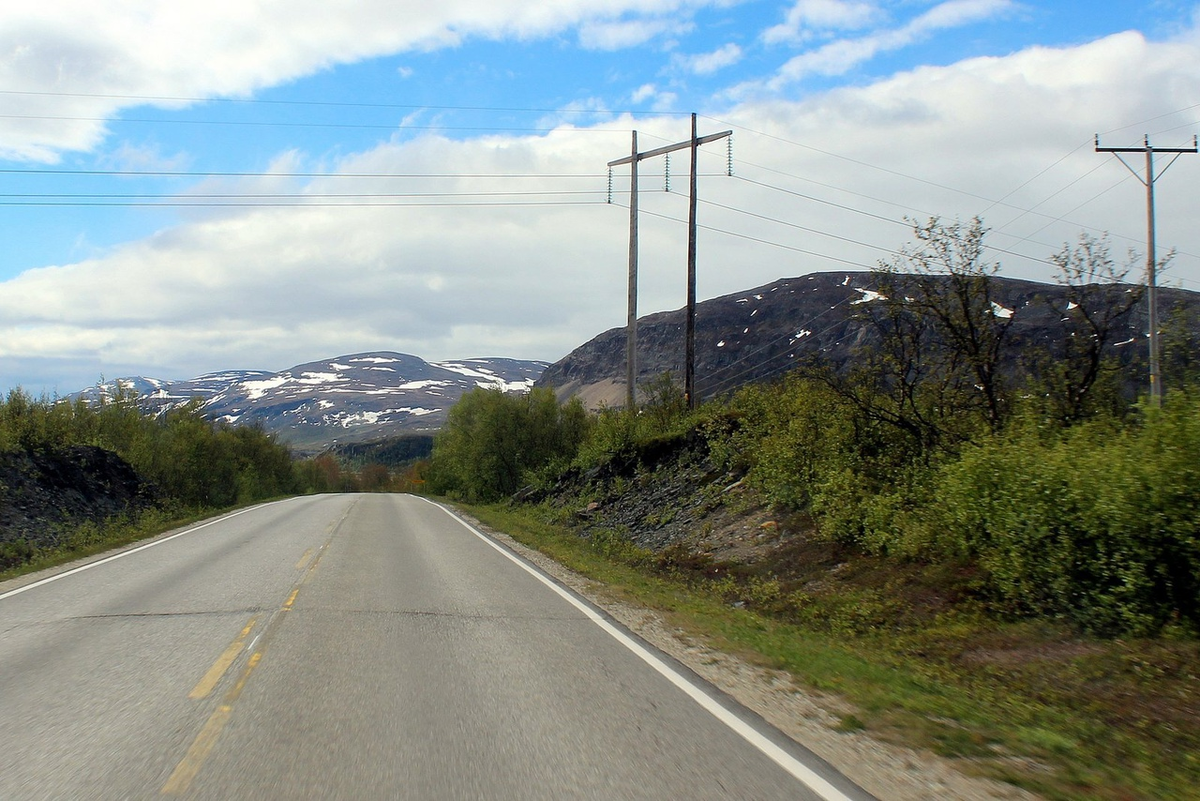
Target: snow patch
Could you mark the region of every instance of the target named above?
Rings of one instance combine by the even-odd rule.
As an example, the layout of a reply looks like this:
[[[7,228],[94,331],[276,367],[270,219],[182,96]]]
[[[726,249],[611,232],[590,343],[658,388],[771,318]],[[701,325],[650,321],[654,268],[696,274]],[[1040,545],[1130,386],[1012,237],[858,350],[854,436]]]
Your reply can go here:
[[[261,398],[269,391],[284,385],[290,380],[286,377],[279,376],[263,380],[243,382],[242,386],[246,389],[248,399],[253,400]]]
[[[344,378],[339,373],[322,373],[306,371],[302,373],[300,379],[295,379],[298,383],[307,384],[317,384],[330,383],[349,380]]]
[[[863,295],[861,298],[852,302],[851,305],[856,305],[883,300],[887,300],[886,296],[874,290],[859,288],[854,289]]]

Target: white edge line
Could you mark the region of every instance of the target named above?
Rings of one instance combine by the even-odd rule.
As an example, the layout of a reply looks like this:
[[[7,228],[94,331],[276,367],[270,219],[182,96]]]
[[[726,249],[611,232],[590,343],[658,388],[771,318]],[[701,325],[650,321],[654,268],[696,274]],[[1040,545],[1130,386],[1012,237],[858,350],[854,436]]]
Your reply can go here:
[[[196,526],[188,528],[174,534],[104,558],[54,575],[9,591],[0,595],[0,601],[27,591],[110,562],[156,546],[215,524],[243,514],[260,507],[256,506],[237,511],[214,519]]]
[[[416,496],[445,512],[476,536],[519,566],[579,610],[597,625],[737,734],[826,801],[854,801],[802,762],[777,745],[660,658],[606,620],[587,605],[520,558],[485,535],[446,507],[420,496]]]

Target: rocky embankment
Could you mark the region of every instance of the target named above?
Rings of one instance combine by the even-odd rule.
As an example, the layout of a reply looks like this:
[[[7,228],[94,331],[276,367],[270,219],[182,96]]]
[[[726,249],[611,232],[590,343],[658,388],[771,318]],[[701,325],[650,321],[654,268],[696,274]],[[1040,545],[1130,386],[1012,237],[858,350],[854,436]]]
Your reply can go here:
[[[58,544],[71,528],[89,521],[98,523],[117,515],[145,508],[155,501],[155,489],[143,481],[129,464],[116,454],[98,447],[77,445],[48,451],[17,451],[0,453],[0,545],[22,541],[34,547],[51,547]]]

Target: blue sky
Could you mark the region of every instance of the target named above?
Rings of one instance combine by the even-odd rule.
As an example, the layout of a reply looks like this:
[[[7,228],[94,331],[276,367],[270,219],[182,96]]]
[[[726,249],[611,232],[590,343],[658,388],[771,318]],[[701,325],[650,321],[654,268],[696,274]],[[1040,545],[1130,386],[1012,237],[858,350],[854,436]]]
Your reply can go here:
[[[139,374],[178,379],[227,368],[282,369],[303,361],[365,350],[400,350],[431,359],[497,355],[554,360],[624,318],[628,168],[617,169],[609,205],[605,163],[628,153],[631,128],[645,149],[686,138],[689,112],[699,113],[701,133],[733,129],[733,178],[723,144],[702,152],[700,295],[710,297],[809,272],[869,268],[908,241],[906,218],[983,216],[1004,275],[1051,280],[1048,256],[1083,232],[1108,233],[1117,259],[1142,246],[1145,192],[1125,167],[1091,147],[1097,131],[1106,145],[1187,145],[1200,127],[1200,31],[1192,2],[1019,3],[1008,0],[553,0],[296,2],[115,0],[104,4],[52,0],[5,5],[0,24],[0,386],[66,394],[105,376]],[[646,313],[682,305],[687,163],[679,155],[666,193],[662,160],[643,163],[641,310]],[[1200,159],[1184,157],[1159,182],[1159,245],[1178,251],[1165,280],[1200,290],[1200,231],[1193,230]]]

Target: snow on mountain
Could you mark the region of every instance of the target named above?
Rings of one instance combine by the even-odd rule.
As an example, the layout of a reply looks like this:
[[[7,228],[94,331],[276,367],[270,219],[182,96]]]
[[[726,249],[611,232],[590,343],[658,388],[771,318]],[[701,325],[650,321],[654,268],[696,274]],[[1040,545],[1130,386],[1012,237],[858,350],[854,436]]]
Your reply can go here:
[[[370,352],[307,363],[276,373],[261,371],[226,371],[204,375],[185,381],[167,381],[142,377],[122,378],[89,388],[75,395],[90,400],[112,399],[120,386],[125,392],[134,391],[145,406],[161,413],[198,399],[207,418],[235,424],[258,424],[297,447],[314,448],[337,442],[363,441],[406,432],[436,430],[444,422],[448,409],[465,393],[477,387],[500,389],[506,392],[527,391],[548,365],[544,362],[499,358],[470,359],[431,363],[412,355],[390,352]]]

